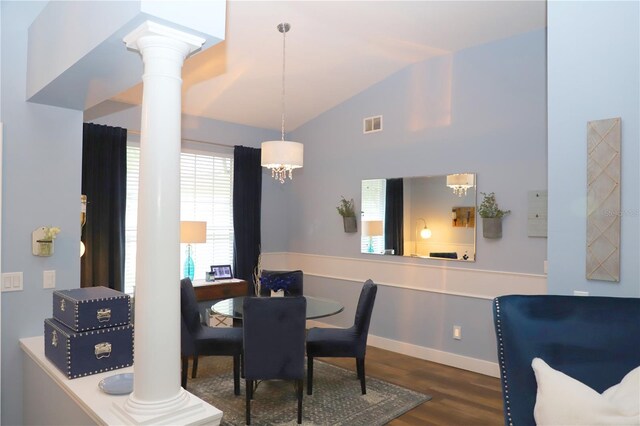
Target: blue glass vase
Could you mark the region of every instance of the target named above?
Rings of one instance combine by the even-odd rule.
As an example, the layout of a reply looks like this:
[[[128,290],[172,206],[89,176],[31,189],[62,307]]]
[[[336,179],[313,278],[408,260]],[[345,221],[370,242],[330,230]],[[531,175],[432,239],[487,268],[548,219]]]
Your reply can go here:
[[[184,265],[184,272],[183,270],[184,277],[188,277],[189,279],[193,281],[194,277],[194,264],[193,260],[191,256],[191,246],[189,243],[187,246],[187,250],[186,259]]]

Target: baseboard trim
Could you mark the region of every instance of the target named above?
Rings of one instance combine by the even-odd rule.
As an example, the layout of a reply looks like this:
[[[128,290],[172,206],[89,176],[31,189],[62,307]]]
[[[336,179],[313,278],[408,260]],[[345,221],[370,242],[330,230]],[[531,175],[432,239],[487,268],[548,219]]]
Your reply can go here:
[[[499,378],[499,367],[497,363],[452,353],[408,343],[369,334],[368,339],[368,345],[413,357],[445,365],[470,371],[489,376]],[[306,322],[308,327],[316,327],[337,328],[333,325],[313,320],[311,320]]]

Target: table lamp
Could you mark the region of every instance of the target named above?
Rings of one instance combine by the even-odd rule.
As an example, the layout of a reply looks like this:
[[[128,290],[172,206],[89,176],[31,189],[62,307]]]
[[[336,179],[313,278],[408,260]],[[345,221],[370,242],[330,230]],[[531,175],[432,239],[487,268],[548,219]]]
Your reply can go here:
[[[383,220],[373,220],[369,221],[362,221],[362,236],[368,236],[369,240],[368,253],[374,253],[372,238],[376,236],[380,236],[384,235],[383,232]]]
[[[189,277],[192,281],[194,278],[194,263],[191,254],[191,244],[196,243],[206,243],[206,222],[194,221],[180,221],[180,243],[187,243],[186,259],[184,265],[184,277]]]

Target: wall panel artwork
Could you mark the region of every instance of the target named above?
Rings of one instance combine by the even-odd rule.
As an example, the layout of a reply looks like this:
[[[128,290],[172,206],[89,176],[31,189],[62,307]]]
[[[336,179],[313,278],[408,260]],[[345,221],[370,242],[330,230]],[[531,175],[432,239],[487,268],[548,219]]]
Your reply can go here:
[[[621,227],[620,223],[621,201],[620,196],[621,156],[621,118],[614,118],[587,122],[587,142],[588,150],[587,173],[587,236],[586,279],[619,282],[620,278],[620,241]]]

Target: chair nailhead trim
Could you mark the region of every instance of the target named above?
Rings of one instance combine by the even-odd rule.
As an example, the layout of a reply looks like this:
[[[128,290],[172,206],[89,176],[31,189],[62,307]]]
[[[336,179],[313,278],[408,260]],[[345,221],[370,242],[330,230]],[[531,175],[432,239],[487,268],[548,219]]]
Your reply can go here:
[[[495,298],[494,300],[496,316],[496,327],[500,350],[499,351],[499,359],[500,365],[503,384],[503,388],[505,396],[505,401],[506,413],[508,421],[510,426],[513,426],[513,420],[511,416],[510,405],[508,391],[508,384],[506,370],[504,353],[503,349],[504,349],[501,326],[500,307],[498,298]]]

